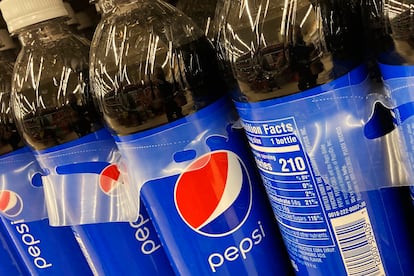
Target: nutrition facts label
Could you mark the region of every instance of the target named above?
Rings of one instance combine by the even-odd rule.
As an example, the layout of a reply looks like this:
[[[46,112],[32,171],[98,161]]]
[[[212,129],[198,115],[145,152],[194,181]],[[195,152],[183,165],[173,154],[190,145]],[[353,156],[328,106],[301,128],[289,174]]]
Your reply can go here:
[[[287,118],[282,120],[255,122],[244,121],[244,127],[248,134],[250,145],[253,150],[255,159],[259,167],[268,193],[285,239],[297,244],[327,247],[334,245],[325,214],[321,205],[322,200],[317,190],[317,185],[322,185],[321,177],[316,178],[313,174],[305,152],[296,133],[299,131],[293,118]]]
[[[385,237],[390,240],[386,214],[380,205],[382,201],[382,194],[377,185],[382,185],[387,178],[388,164],[381,162],[387,154],[380,139],[370,139],[375,135],[382,135],[376,125],[375,111],[378,103],[376,98],[366,97],[370,90],[364,67],[360,67],[332,84],[337,89],[321,92],[317,89],[289,96],[259,102],[235,103],[262,178],[293,266],[298,275],[330,275],[334,273],[341,275],[384,275],[384,264],[386,254],[392,256],[398,254],[388,250],[389,244],[383,242]],[[367,106],[371,108],[370,118],[366,118],[367,114]]]
[[[244,121],[243,126],[246,132],[274,211],[291,257],[300,264],[316,269],[325,259],[330,258],[328,265],[338,259],[342,260],[343,267],[348,275],[359,275],[362,271],[368,275],[384,275],[384,271],[369,217],[367,213],[366,204],[352,187],[354,176],[350,166],[347,147],[341,128],[335,129],[336,137],[329,137],[312,147],[308,137],[306,128],[298,128],[294,118],[289,117],[277,120],[259,121]],[[319,175],[319,169],[310,164],[312,156],[308,156],[307,152],[317,154],[327,168],[325,177],[329,183],[325,183],[323,177]],[[345,191],[337,188],[345,185],[349,188]],[[348,165],[339,165],[343,162]],[[303,145],[307,147],[306,152]]]

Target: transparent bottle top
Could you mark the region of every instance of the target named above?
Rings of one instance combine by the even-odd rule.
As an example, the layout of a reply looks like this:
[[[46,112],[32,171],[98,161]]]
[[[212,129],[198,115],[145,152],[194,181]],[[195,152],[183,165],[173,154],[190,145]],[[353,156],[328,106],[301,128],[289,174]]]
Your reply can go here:
[[[112,131],[119,135],[126,135],[153,128],[182,118],[209,104],[226,93],[225,82],[219,70],[220,65],[216,58],[215,51],[211,43],[186,15],[162,1],[110,1],[116,2],[111,11],[104,14],[93,39],[91,51],[91,71],[92,85],[106,122]],[[109,0],[102,0],[100,4],[107,3]]]
[[[18,127],[28,145],[37,150],[44,149],[71,141],[95,131],[102,127],[99,116],[95,110],[89,88],[89,69],[88,62],[89,46],[81,39],[70,31],[64,22],[66,18],[56,18],[20,30],[19,37],[22,47],[14,69],[12,100],[15,108],[15,114]]]
[[[284,96],[315,87],[329,82],[348,72],[362,61],[362,46],[357,42],[362,40],[362,26],[360,6],[356,0],[314,1],[304,0],[271,1],[259,0],[233,1],[227,0],[222,16],[226,19],[220,28],[223,34],[221,38],[232,63],[235,75],[243,94],[235,100],[255,102]]]
[[[10,98],[12,86],[11,83],[14,63],[17,55],[17,49],[9,49],[7,50],[0,50],[0,156],[11,152],[20,148],[24,146],[23,142],[18,132],[15,124],[11,106],[10,103]]]

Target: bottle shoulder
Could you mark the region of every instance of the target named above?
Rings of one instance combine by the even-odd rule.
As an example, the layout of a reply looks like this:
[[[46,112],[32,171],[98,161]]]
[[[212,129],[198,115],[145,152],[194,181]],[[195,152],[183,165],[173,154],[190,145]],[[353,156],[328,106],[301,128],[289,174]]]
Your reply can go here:
[[[148,36],[155,36],[161,41],[174,43],[176,46],[186,44],[203,36],[203,32],[199,28],[195,26],[193,21],[187,16],[175,9],[171,9],[155,2],[151,4],[149,0],[147,3],[137,4],[122,8],[117,8],[108,13],[103,15],[101,20],[96,29],[96,30],[104,35],[111,35],[117,38],[123,37],[131,39]],[[100,39],[100,43],[107,43],[106,39]]]
[[[49,38],[34,38],[31,42],[22,44],[21,50],[29,52],[44,53],[57,52],[61,51],[65,49],[72,49],[78,51],[82,51],[81,53],[87,51],[90,46],[90,42],[83,38],[78,35],[71,33],[65,34],[53,39],[48,37]]]
[[[31,82],[35,79],[38,81],[51,81],[55,78],[59,78],[64,72],[73,74],[74,73],[88,70],[89,50],[89,46],[81,40],[74,36],[69,36],[52,43],[46,42],[38,42],[23,46],[20,51],[15,64],[15,78],[25,76],[20,80],[27,82]],[[31,70],[27,71],[29,67]]]
[[[346,74],[363,63],[363,31],[360,10],[349,1],[326,1],[312,2],[299,0],[296,4],[288,3],[282,8],[283,2],[271,4],[265,13],[261,12],[262,7],[257,3],[251,6],[247,6],[238,1],[231,2],[224,20],[219,27],[222,34],[218,39],[220,44],[224,45],[226,58],[231,64],[242,94],[237,100],[255,102],[278,98],[315,88],[328,83]],[[296,18],[301,18],[301,22],[296,22]]]

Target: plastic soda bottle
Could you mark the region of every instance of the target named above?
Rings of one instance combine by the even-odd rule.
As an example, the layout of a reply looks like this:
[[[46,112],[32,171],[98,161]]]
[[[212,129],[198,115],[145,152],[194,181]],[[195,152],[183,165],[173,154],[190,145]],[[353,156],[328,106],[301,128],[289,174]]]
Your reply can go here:
[[[132,172],[133,178],[140,186],[141,195],[166,251],[177,274],[184,275],[274,274],[285,275],[290,273],[290,266],[265,195],[262,190],[250,153],[245,146],[245,137],[238,123],[238,118],[227,96],[227,86],[220,72],[214,49],[209,41],[187,16],[163,1],[101,0],[102,19],[92,41],[90,60],[90,73],[92,86],[105,120],[113,135],[121,152]]]

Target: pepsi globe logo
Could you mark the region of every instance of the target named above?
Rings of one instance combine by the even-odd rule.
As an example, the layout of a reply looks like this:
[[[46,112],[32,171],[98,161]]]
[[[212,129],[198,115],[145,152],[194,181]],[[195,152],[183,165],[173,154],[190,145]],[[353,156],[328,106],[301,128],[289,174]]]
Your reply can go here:
[[[87,162],[75,163],[67,164],[56,167],[56,171],[59,175],[94,174],[98,175],[98,181],[100,189],[107,195],[115,195],[124,182],[123,174],[119,170],[117,165],[106,162],[97,162],[93,161],[91,162]]]
[[[118,189],[123,183],[123,178],[121,173],[118,168],[116,164],[110,164],[101,171],[99,178],[99,182],[101,190],[105,193],[109,195],[115,195]]]
[[[12,217],[14,217],[18,215],[22,212],[23,206],[23,202],[20,196],[16,193],[12,191],[8,190],[1,190],[0,193],[0,212],[1,212],[7,216]]]
[[[250,212],[252,201],[252,189],[249,175],[245,165],[242,161],[235,153],[228,151],[215,151],[206,154],[200,157],[191,163],[179,177],[176,184],[174,197],[176,206],[179,213],[184,222],[191,228],[198,233],[206,236],[215,237],[221,237],[232,233],[242,226],[247,218]]]

